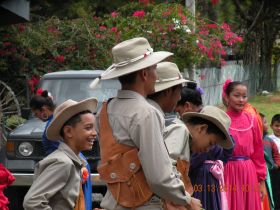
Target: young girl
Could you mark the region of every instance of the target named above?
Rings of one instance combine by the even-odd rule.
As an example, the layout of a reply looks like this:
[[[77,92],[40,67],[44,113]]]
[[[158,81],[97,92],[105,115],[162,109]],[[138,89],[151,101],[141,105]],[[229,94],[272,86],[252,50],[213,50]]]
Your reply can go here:
[[[227,113],[231,118],[230,132],[235,141],[235,146],[233,151],[233,155],[229,160],[225,167],[225,184],[224,189],[227,193],[228,201],[230,210],[246,210],[250,209],[259,210],[261,209],[261,199],[265,191],[266,167],[262,143],[262,138],[256,117],[248,112],[244,111],[245,106],[247,102],[247,87],[239,81],[228,82],[224,87],[224,97],[227,107]]]
[[[219,166],[221,167],[220,171],[222,171],[223,166],[222,162],[218,162],[217,160],[221,160],[225,163],[231,154],[233,149],[225,149],[219,146],[214,146],[207,151],[209,152],[196,153],[192,153],[191,158],[189,174],[191,180],[194,187],[194,192],[193,197],[201,200],[203,208],[207,210],[222,210],[226,209],[226,201],[224,196],[221,202],[220,182],[222,177],[219,179],[217,179],[216,174],[212,174],[211,172],[213,168]],[[181,100],[177,104],[176,110],[182,117],[182,113],[189,112],[199,112],[202,107],[202,102],[201,91],[195,83],[189,83],[181,90]]]
[[[84,198],[82,188],[82,182],[86,180],[89,174],[85,169],[85,162],[78,154],[83,150],[90,150],[92,147],[96,137],[94,114],[91,113],[96,110],[97,100],[93,98],[79,102],[68,100],[57,107],[54,112],[54,118],[47,129],[47,136],[49,140],[62,140],[57,150],[56,150],[36,165],[34,177],[34,181],[31,187],[25,197],[23,205],[25,209],[35,210],[44,209],[73,209],[79,207],[85,208]]]

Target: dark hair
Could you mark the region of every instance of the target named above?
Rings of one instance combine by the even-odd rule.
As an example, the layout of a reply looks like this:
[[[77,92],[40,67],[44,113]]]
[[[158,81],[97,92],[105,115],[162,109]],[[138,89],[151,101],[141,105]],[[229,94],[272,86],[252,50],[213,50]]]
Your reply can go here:
[[[80,112],[76,114],[66,121],[63,125],[60,130],[60,134],[63,138],[64,137],[64,133],[63,130],[64,126],[68,126],[67,125],[74,127],[77,123],[81,122],[81,115],[89,113],[93,113],[89,110],[85,110],[85,111]]]
[[[181,98],[178,102],[177,105],[183,105],[187,102],[189,102],[197,106],[203,105],[202,104],[202,100],[201,93],[195,88],[197,88],[197,84],[195,83],[187,83],[187,85],[182,88],[181,93]]]
[[[158,92],[148,95],[147,98],[154,100],[156,100],[160,95],[164,94],[167,90],[172,89],[170,90],[174,91],[178,88],[180,88],[183,86],[180,84],[176,85],[171,87]]]
[[[122,86],[123,85],[131,84],[135,83],[138,71],[137,73],[137,71],[120,77],[118,79]]]
[[[226,139],[226,136],[215,124],[208,120],[200,117],[190,117],[192,118],[188,119],[187,123],[189,123],[193,125],[197,125],[206,124],[208,125],[207,132],[209,134],[214,134],[221,137],[222,139]]]
[[[280,123],[280,114],[276,114],[272,117],[271,124],[272,125],[277,122],[278,123]]]
[[[239,81],[232,81],[234,82],[230,82],[226,88],[225,91],[226,95],[228,95],[229,96],[231,92],[232,92],[235,87],[239,85],[246,86],[245,84]]]
[[[32,110],[33,109],[37,109],[41,110],[43,106],[47,106],[49,109],[53,111],[55,108],[55,106],[52,99],[49,95],[48,91],[46,90],[44,90],[40,95],[36,95],[32,97],[29,104]]]
[[[265,116],[263,113],[259,113],[260,117],[263,119]]]

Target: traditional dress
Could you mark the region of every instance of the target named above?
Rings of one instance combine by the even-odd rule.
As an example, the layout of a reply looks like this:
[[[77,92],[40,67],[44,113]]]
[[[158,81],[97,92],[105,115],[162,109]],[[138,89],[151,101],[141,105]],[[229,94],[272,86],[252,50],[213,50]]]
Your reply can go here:
[[[201,200],[203,208],[206,210],[221,210],[222,208],[220,186],[219,181],[210,171],[211,167],[212,167],[216,160],[221,160],[224,162],[226,162],[228,158],[232,153],[232,149],[224,149],[219,146],[215,146],[207,152],[201,153],[193,153],[191,157],[191,162],[189,174],[194,188],[194,192],[193,197],[197,198],[197,199]]]
[[[232,110],[228,110],[227,113],[231,118],[230,134],[231,134],[235,141],[235,146],[233,151],[233,155],[229,160],[225,167],[225,184],[224,189],[227,193],[229,208],[231,210],[249,210],[247,209],[261,210],[261,204],[259,182],[266,179],[266,164],[264,158],[264,154],[261,133],[256,118],[252,114],[245,112],[236,112]]]

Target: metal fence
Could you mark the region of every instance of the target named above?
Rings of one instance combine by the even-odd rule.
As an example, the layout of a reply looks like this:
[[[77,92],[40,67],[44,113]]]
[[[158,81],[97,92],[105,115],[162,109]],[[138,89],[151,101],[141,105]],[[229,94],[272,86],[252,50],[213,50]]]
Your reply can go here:
[[[274,66],[274,67],[271,71],[271,75],[268,79],[263,72],[268,70],[267,69],[258,65],[252,65],[244,66],[242,62],[232,61],[221,68],[211,68],[197,69],[195,70],[194,79],[204,90],[203,99],[205,105],[216,105],[222,103],[221,93],[222,95],[222,87],[224,83],[228,78],[234,81],[241,81],[245,83],[248,87],[249,97],[255,95],[259,92],[264,91],[263,87],[264,83],[269,87],[269,91],[274,91],[280,89],[280,64]],[[189,72],[185,72],[186,77]]]

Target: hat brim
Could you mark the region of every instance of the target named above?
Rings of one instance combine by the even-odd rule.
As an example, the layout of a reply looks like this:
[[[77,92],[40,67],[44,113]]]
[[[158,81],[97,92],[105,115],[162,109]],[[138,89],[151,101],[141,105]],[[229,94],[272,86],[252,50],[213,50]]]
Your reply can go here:
[[[48,139],[54,141],[62,140],[62,136],[60,136],[60,131],[65,122],[75,115],[83,111],[90,110],[88,111],[95,112],[97,107],[98,102],[97,99],[93,98],[91,98],[78,102],[77,104],[70,106],[66,108],[60,113],[59,113],[57,117],[54,117],[53,121],[52,121],[47,129],[46,134]]]
[[[230,149],[233,148],[234,145],[228,132],[228,131],[225,126],[221,123],[215,118],[211,116],[205,114],[194,112],[188,112],[184,114],[183,113],[182,119],[186,124],[188,120],[193,117],[199,117],[208,120],[213,123],[223,132],[226,137],[226,139],[218,142],[217,144],[226,149]]]
[[[106,74],[102,75],[101,79],[104,80],[116,78],[135,72],[140,70],[154,65],[173,55],[173,53],[168,52],[164,51],[160,51],[158,52],[154,52],[150,55],[140,60],[127,65],[122,67],[119,67],[111,71],[110,71]]]
[[[182,78],[182,79],[175,80],[166,82],[159,82],[155,84],[155,92],[159,92],[174,86],[185,83],[185,82],[189,82],[191,81]]]

